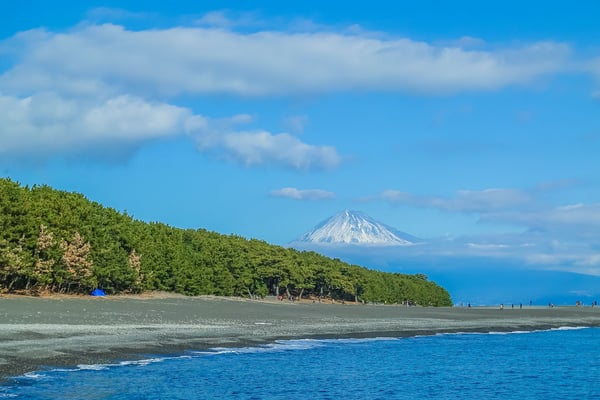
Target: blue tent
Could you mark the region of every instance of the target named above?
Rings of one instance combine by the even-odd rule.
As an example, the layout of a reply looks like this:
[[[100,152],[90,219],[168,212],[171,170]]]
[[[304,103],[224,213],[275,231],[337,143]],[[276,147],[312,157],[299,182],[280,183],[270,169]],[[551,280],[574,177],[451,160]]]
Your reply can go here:
[[[101,289],[97,288],[91,292],[91,296],[106,296],[106,293]]]

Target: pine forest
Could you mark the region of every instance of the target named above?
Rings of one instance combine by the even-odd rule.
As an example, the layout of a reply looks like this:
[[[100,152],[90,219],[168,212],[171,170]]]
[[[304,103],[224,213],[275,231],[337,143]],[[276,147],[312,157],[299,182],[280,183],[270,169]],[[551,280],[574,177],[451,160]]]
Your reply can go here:
[[[450,306],[452,302],[447,291],[424,276],[382,272],[350,264],[312,252],[300,251],[234,235],[224,235],[202,229],[180,229],[157,222],[147,223],[87,199],[81,194],[56,190],[48,186],[25,187],[8,179],[0,179],[0,293],[39,295],[58,293],[89,294],[94,288],[101,288],[109,294],[140,293],[148,291],[166,291],[189,295],[238,296],[252,298],[279,295],[297,299],[326,298],[343,301],[416,304],[426,306]]]

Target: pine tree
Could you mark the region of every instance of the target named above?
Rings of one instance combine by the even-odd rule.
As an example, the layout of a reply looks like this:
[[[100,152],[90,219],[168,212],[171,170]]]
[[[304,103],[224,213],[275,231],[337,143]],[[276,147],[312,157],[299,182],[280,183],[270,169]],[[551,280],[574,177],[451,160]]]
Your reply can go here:
[[[62,241],[60,247],[63,252],[62,262],[66,270],[68,284],[67,291],[73,283],[77,285],[77,291],[84,289],[92,289],[96,284],[96,280],[93,271],[93,264],[90,258],[90,252],[91,246],[89,242],[85,242],[82,236],[76,231],[71,242]]]
[[[8,292],[12,291],[16,283],[20,280],[22,281],[25,277],[25,270],[27,266],[27,258],[21,243],[15,247],[8,247],[6,240],[2,240],[0,248],[0,272],[2,275],[2,281],[6,285],[6,289]]]
[[[144,279],[144,275],[141,269],[141,255],[137,254],[135,249],[132,249],[128,257],[128,261],[130,268],[134,271],[135,275],[135,280],[132,286],[133,291],[138,292],[142,291],[142,286]]]
[[[53,233],[43,224],[40,227],[40,232],[36,243],[36,247],[34,253],[34,258],[35,262],[32,276],[35,281],[35,287],[43,292],[48,290],[49,285],[53,284],[53,271],[56,261],[51,254],[52,251],[56,246]]]

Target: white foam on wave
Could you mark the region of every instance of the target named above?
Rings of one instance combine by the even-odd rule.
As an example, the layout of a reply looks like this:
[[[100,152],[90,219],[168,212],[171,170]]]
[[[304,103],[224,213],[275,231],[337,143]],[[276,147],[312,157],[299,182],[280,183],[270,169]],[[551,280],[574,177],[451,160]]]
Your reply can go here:
[[[561,327],[548,329],[551,331],[571,330],[575,330],[588,329],[592,327],[584,326],[565,326]]]
[[[540,332],[544,330],[535,330],[531,331],[523,330],[516,330],[514,331],[491,331],[487,333],[483,333],[485,334],[494,335],[512,335],[523,334],[527,334],[535,332]]]
[[[15,376],[10,378],[10,379],[21,380],[40,380],[48,378],[45,372],[49,372],[50,370],[48,371],[35,371],[27,372],[19,376]]]
[[[108,364],[81,364],[77,365],[77,370],[86,371],[100,371],[108,369],[112,365]]]
[[[308,350],[321,347],[328,344],[355,344],[376,341],[383,341],[398,340],[398,338],[390,337],[376,337],[374,338],[352,338],[330,339],[300,339],[276,340],[275,342],[253,347],[216,347],[201,351],[195,351],[189,352],[195,356],[210,356],[228,354],[241,354],[258,353]]]
[[[377,341],[391,341],[404,339],[397,337],[371,337],[369,338],[352,338],[330,339],[320,339],[319,341],[323,343],[333,343],[352,344],[367,343]]]
[[[181,359],[192,358],[188,355],[178,355],[174,356],[164,356],[138,360],[122,361],[115,365],[114,364],[111,366],[127,366],[131,365],[138,366],[147,366],[156,363],[165,362],[163,361],[174,359]]]
[[[423,338],[439,336],[457,336],[480,335],[513,335],[528,334],[544,332],[561,331],[579,330],[586,329],[592,329],[595,327],[587,326],[563,326],[559,327],[544,329],[521,330],[507,331],[493,331],[485,332],[483,331],[479,332],[475,331],[463,332],[444,332],[436,333],[432,335],[416,335],[412,337],[416,338]]]
[[[14,379],[19,379],[38,380],[50,378],[49,374],[56,373],[74,373],[86,371],[101,371],[119,367],[132,366],[138,366],[142,367],[172,359],[179,359],[192,358],[188,355],[178,355],[174,356],[154,357],[145,359],[135,360],[129,360],[112,363],[84,364],[78,364],[77,366],[70,368],[54,368],[46,370],[28,372],[20,376],[14,377]]]
[[[564,331],[577,330],[586,329],[590,329],[593,327],[585,326],[563,326],[559,327],[544,329],[539,329],[524,331],[516,331],[496,332],[494,331],[487,334],[499,335],[522,334],[538,333],[543,332]]]
[[[301,339],[299,340],[280,340],[267,344],[254,347],[217,347],[202,351],[192,351],[191,354],[198,356],[233,354],[248,354],[255,353],[276,352],[298,350],[305,350],[321,346],[323,345],[322,341],[307,339]]]
[[[38,372],[28,372],[23,375],[23,376],[30,379],[40,379],[44,377],[44,375]]]
[[[544,329],[521,330],[507,331],[500,331],[478,332],[465,332],[443,333],[438,333],[434,336],[453,335],[513,335],[528,334],[544,332],[563,331],[578,330],[587,329],[591,329],[594,327],[586,326],[563,326],[559,327]],[[419,337],[426,337],[427,335],[422,336],[416,336]]]

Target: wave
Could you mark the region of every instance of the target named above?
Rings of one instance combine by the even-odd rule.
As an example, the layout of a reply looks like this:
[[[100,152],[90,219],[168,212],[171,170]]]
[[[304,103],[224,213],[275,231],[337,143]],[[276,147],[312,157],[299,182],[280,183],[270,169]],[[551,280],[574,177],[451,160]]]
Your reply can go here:
[[[586,329],[595,329],[598,327],[588,326],[560,326],[562,327],[557,327],[542,329],[521,330],[507,331],[490,331],[486,332],[482,331],[480,332],[476,331],[464,332],[459,331],[457,332],[446,332],[438,333],[431,335],[418,335],[414,337],[448,336],[465,335],[509,335],[528,334],[544,332],[563,331],[577,330]]]
[[[296,340],[278,340],[272,343],[262,345],[253,347],[216,347],[201,351],[191,351],[190,354],[198,356],[204,356],[228,354],[244,354],[266,352],[275,352],[299,350],[306,350],[322,346],[324,342],[320,340],[308,339],[298,339]]]
[[[55,373],[74,373],[88,371],[100,371],[115,368],[134,366],[142,367],[170,360],[184,359],[229,354],[243,354],[292,351],[305,351],[329,345],[341,345],[367,343],[377,341],[389,341],[406,340],[422,338],[430,338],[438,336],[453,336],[490,335],[518,335],[545,332],[590,329],[598,329],[587,326],[562,326],[553,328],[533,330],[498,331],[482,332],[454,332],[438,333],[430,335],[418,335],[406,337],[343,338],[331,339],[301,339],[277,340],[271,343],[256,346],[240,347],[216,347],[201,351],[191,350],[179,355],[161,356],[154,356],[137,360],[126,360],[112,363],[80,364],[71,368],[54,368],[46,370],[29,372],[13,379],[17,381],[47,379]],[[6,397],[1,391],[0,398]]]
[[[540,329],[520,331],[508,331],[504,332],[498,331],[493,331],[487,333],[489,334],[498,335],[521,334],[538,333],[542,332],[563,331],[575,330],[588,329],[593,329],[589,326],[563,326],[561,327],[557,327],[544,329]]]
[[[360,338],[354,339],[350,338],[332,339],[301,339],[277,340],[272,343],[265,344],[257,346],[239,347],[216,347],[199,351],[191,350],[179,355],[163,356],[152,356],[148,358],[136,360],[127,360],[111,363],[81,364],[68,368],[61,367],[29,372],[11,379],[18,381],[28,381],[41,380],[49,378],[56,373],[73,373],[89,371],[101,371],[115,368],[131,366],[139,366],[141,367],[170,360],[196,358],[196,357],[215,356],[227,354],[243,354],[310,350],[332,344],[353,344],[373,341],[390,340],[397,340],[397,338],[377,337],[379,338]]]
[[[572,330],[589,329],[594,327],[586,326],[564,326],[562,327],[552,328],[548,329],[551,331],[556,330],[560,331],[561,330]]]
[[[373,338],[358,338],[322,339],[299,339],[277,340],[272,343],[250,347],[216,347],[200,351],[191,351],[190,354],[197,356],[207,356],[227,354],[241,354],[290,351],[308,350],[324,346],[328,344],[340,343],[345,344],[350,344],[386,340],[395,340],[398,338],[390,337],[377,337]]]
[[[23,380],[40,380],[48,378],[52,373],[70,373],[88,371],[100,371],[114,368],[130,366],[138,366],[142,367],[172,359],[179,359],[192,358],[188,355],[177,355],[175,356],[164,356],[148,358],[136,360],[126,360],[113,363],[81,364],[71,368],[53,368],[46,370],[28,372],[20,376],[12,378],[18,381]]]

